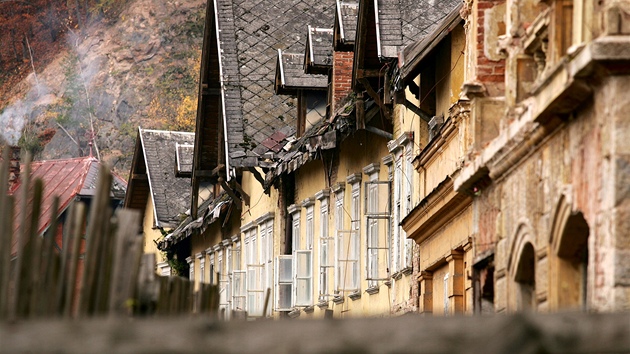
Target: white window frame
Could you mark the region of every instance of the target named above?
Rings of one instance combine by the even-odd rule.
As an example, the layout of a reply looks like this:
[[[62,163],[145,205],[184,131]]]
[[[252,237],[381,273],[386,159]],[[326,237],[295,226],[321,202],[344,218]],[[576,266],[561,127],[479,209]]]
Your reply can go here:
[[[364,211],[366,218],[366,244],[367,248],[366,255],[366,277],[370,288],[378,286],[378,281],[384,281],[389,278],[389,274],[388,270],[390,250],[389,244],[390,238],[389,232],[390,228],[390,216],[391,185],[389,181],[378,181],[378,175],[380,170],[375,163],[364,168],[364,172],[369,175],[369,181],[365,183],[365,190]]]
[[[195,267],[195,263],[193,258],[192,257],[188,257],[187,256],[186,261],[189,267],[189,281],[194,283],[195,281],[195,277],[194,279],[195,274],[194,267]]]
[[[449,273],[447,272],[444,277],[443,292],[444,292],[443,296],[444,306],[444,315],[447,316],[449,315],[449,298],[448,294],[449,286],[448,287],[449,279]]]
[[[204,285],[205,281],[205,252],[201,252],[196,255],[196,257],[199,261],[199,283]]]
[[[274,252],[273,251],[274,242],[273,233],[273,227],[274,219],[267,219],[259,222],[260,228],[260,238],[261,260],[263,267],[263,276],[262,280],[263,294],[263,303],[265,300],[267,289],[270,289],[270,297],[269,301],[272,305],[273,301],[271,297],[273,293],[273,261]],[[272,307],[271,306],[267,306],[267,312],[264,316],[270,316]]]
[[[319,253],[320,257],[319,262],[319,301],[326,301],[331,295],[331,283],[334,282],[334,276],[335,264],[334,260],[335,256],[334,244],[334,237],[330,237],[329,226],[329,201],[328,197],[321,193],[320,202],[320,240]]]
[[[415,175],[415,171],[413,165],[413,141],[409,141],[405,147],[404,157],[405,161],[405,173],[402,177],[406,177],[403,183],[405,187],[404,196],[403,200],[404,204],[400,221],[410,213],[413,207],[413,179]],[[400,225],[401,238],[404,245],[404,258],[402,259],[402,263],[405,268],[412,268],[413,260],[413,254],[414,240],[407,238],[406,232],[405,232]]]
[[[336,273],[336,293],[356,292],[360,290],[359,262],[359,235],[357,230],[342,230],[337,232],[337,240]]]
[[[309,250],[313,250],[314,234],[314,206],[315,205],[311,204],[306,206],[306,226],[305,224],[306,232],[306,242],[305,249]]]
[[[276,258],[276,278],[275,311],[291,311],[293,307],[294,270],[293,259],[293,255],[281,255]],[[281,302],[284,298],[281,293],[288,294],[288,303],[283,303]],[[288,268],[283,267],[288,265]]]
[[[311,306],[313,303],[313,267],[312,250],[295,250],[294,263],[295,276],[294,287],[295,291],[294,296],[294,306],[301,307]]]
[[[346,230],[345,225],[345,210],[344,206],[345,192],[344,188],[339,187],[335,193],[335,213],[334,217],[335,223],[335,247],[336,251],[334,255],[335,271],[334,284],[335,294],[337,295],[342,288],[339,275],[341,271],[341,265],[339,259],[339,250],[341,247],[339,241],[339,232],[342,232]]]

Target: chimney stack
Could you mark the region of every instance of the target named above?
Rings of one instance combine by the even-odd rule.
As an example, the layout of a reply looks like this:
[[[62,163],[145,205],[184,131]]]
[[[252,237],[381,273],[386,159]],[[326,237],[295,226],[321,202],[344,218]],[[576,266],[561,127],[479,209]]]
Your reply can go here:
[[[17,146],[10,146],[9,157],[10,160],[9,165],[9,190],[11,190],[14,185],[18,182],[20,173],[20,156],[21,148]]]

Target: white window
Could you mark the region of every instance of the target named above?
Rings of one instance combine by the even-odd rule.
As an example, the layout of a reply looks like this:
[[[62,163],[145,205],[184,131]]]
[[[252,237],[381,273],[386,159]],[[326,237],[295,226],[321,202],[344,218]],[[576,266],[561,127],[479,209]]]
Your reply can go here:
[[[215,284],[215,254],[213,253],[212,252],[209,256],[209,284]]]
[[[192,282],[194,282],[194,269],[195,265],[194,260],[190,257],[186,258],[189,268],[189,280]]]
[[[337,277],[336,281],[337,285],[337,292],[354,292],[359,290],[359,236],[357,231],[352,230],[341,231],[337,231]]]
[[[262,276],[263,302],[269,288],[271,296],[271,289],[273,289],[273,280],[272,276],[273,266],[273,219],[269,220],[263,221],[260,224],[260,236],[261,260],[263,268],[262,271]],[[271,316],[271,306],[267,306],[267,312],[265,316]]]
[[[404,202],[402,218],[399,222],[410,213],[413,207],[412,199],[413,191],[413,176],[416,174],[412,164],[413,158],[413,143],[411,140],[405,148],[405,152],[404,195]],[[412,239],[408,239],[404,230],[402,230],[402,226],[400,226],[401,236],[402,241],[404,244],[404,253],[403,266],[410,269],[412,266],[413,248],[414,242]]]
[[[449,286],[448,288],[449,273],[446,273],[444,277],[444,281],[443,288],[444,288],[443,299],[444,315],[449,315],[449,299],[448,292]]]
[[[402,217],[402,189],[403,171],[402,156],[403,155],[395,154],[394,173],[393,180],[394,188],[394,198],[393,196],[394,206],[393,220],[394,228],[393,243],[392,266],[392,272],[399,272],[403,267],[402,259],[404,252],[403,239],[405,238],[404,233],[400,224]]]
[[[198,253],[196,257],[199,259],[199,282],[202,284],[206,283],[205,282],[205,253]]]
[[[241,246],[240,241],[234,243],[234,245],[231,250],[232,287],[232,309],[238,311],[246,311],[245,304],[246,295],[245,278],[246,274],[242,267],[241,258]]]
[[[309,204],[311,205],[306,206],[306,242],[305,249],[309,250],[313,250],[314,230],[314,208],[313,204]]]
[[[329,228],[329,221],[328,198],[322,195],[320,207],[320,233],[319,268],[319,301],[325,301],[331,295],[331,283],[334,278],[334,238],[330,237]]]
[[[230,304],[229,299],[231,298],[230,294],[231,290],[230,283],[230,279],[227,273],[226,257],[224,257],[224,250],[222,249],[218,251],[217,257],[219,272],[219,304],[220,312],[225,312],[225,319],[229,318],[229,308]]]
[[[300,225],[300,208],[296,206],[291,213],[292,217],[292,246],[293,250],[298,250],[303,248],[301,248]]]
[[[283,255],[276,258],[276,262],[277,266],[276,271],[276,307],[276,311],[290,311],[293,306],[293,255]]]
[[[313,292],[312,285],[313,284],[312,277],[312,251],[308,250],[299,250],[295,252],[295,270],[296,274],[295,285],[295,306],[309,306],[313,304],[312,297]]]
[[[263,297],[262,280],[262,267],[259,260],[259,251],[257,245],[257,228],[254,226],[245,231],[245,256],[247,268],[247,311],[249,316],[261,316],[262,314]]]
[[[365,211],[367,227],[367,261],[366,259],[368,287],[376,287],[379,280],[385,280],[389,277],[388,270],[390,215],[390,210],[389,206],[390,196],[390,183],[387,181],[378,181],[379,166],[376,164],[371,164],[364,169],[364,172],[369,175],[370,181],[365,183]]]

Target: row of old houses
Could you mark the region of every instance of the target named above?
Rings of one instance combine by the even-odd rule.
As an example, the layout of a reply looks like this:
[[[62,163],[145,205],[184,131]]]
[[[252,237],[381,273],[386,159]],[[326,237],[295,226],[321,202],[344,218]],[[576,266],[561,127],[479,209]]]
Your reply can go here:
[[[438,315],[576,309],[612,312],[630,307],[629,246],[630,120],[623,115],[630,103],[623,93],[630,85],[630,15],[623,3],[588,0],[517,1],[513,0],[452,0],[265,1],[257,4],[233,0],[209,0],[206,14],[195,133],[139,130],[124,206],[143,211],[146,251],[159,254],[158,273],[186,275],[197,284],[212,283],[220,287],[220,306],[225,316],[335,318],[396,315],[411,312]]]

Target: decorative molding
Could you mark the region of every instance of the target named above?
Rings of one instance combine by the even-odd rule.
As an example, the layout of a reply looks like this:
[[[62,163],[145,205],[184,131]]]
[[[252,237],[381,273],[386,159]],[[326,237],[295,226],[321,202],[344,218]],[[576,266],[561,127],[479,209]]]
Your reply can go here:
[[[344,303],[345,299],[343,295],[335,295],[333,298],[332,302],[336,304],[340,304]]]
[[[254,221],[252,221],[244,225],[240,228],[240,232],[243,233],[244,233],[257,226],[257,223]]]
[[[235,234],[237,235],[233,235],[231,238],[232,243],[235,243],[240,242],[240,234]]]
[[[201,260],[205,255],[205,252],[203,251],[198,253],[195,255],[195,259],[196,258]]]
[[[356,173],[354,173],[347,176],[346,180],[348,184],[351,184],[360,183],[362,179],[362,173],[358,172]]]
[[[212,247],[214,251],[215,252],[216,252],[220,251],[222,247],[221,243],[220,243],[218,244],[217,244]]]
[[[303,311],[306,313],[313,313],[314,311],[314,305],[309,305],[311,306],[304,307]]]
[[[315,199],[320,200],[325,199],[323,198],[328,198],[330,194],[330,190],[329,188],[325,188],[319,191],[320,192],[315,193]]]
[[[304,199],[301,203],[301,206],[306,208],[307,207],[311,206],[315,204],[315,198],[313,197],[312,197]]]
[[[386,155],[381,159],[381,160],[383,164],[389,167],[393,165],[394,159],[392,155],[390,154]]]
[[[345,190],[345,184],[340,182],[331,186],[331,191],[332,189],[333,193],[338,193]]]
[[[371,163],[363,168],[363,172],[367,175],[371,175],[375,173],[379,173],[380,171],[380,164],[378,163]]]
[[[301,210],[301,206],[296,204],[292,204],[287,208],[287,212],[290,214],[293,214]]]
[[[189,264],[193,263],[193,259],[192,257],[188,257],[185,259],[188,264],[191,265]]]
[[[274,218],[274,216],[275,216],[273,212],[269,212],[264,214],[255,220],[256,224],[260,224]]]
[[[220,243],[225,247],[227,247],[231,245],[232,243],[232,241],[230,237],[229,239],[225,239]]]
[[[329,306],[329,301],[325,300],[323,300],[319,302],[318,301],[317,306],[321,309],[327,309]]]

